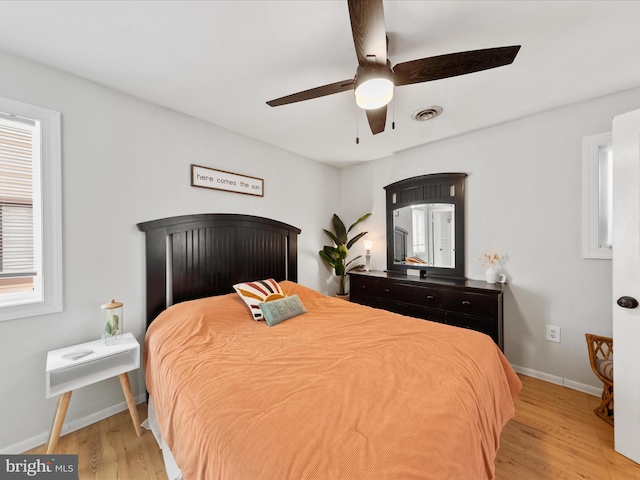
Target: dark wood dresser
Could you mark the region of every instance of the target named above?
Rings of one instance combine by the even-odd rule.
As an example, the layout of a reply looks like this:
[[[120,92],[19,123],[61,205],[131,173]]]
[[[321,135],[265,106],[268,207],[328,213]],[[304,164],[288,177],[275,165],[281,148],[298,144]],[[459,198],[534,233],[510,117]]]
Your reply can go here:
[[[369,272],[352,272],[350,274],[350,301],[428,320],[471,329],[488,334],[503,351],[503,292],[507,287],[501,283],[489,284],[483,281],[450,279],[430,277],[422,278],[415,276],[408,276],[401,273],[373,271]]]

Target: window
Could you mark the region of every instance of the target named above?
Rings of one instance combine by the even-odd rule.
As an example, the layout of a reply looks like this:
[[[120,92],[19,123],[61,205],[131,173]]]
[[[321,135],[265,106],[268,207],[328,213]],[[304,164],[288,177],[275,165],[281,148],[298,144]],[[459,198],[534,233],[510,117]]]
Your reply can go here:
[[[34,255],[37,248],[34,244],[34,211],[33,191],[34,181],[38,181],[38,175],[34,173],[34,164],[39,164],[39,129],[35,122],[11,117],[0,114],[0,293],[3,303],[7,302],[10,294],[42,290],[40,279],[36,274],[35,267],[37,261]],[[35,218],[39,218],[41,212],[36,212]]]
[[[418,209],[412,209],[412,220],[413,242],[413,254],[422,253],[426,252],[425,221],[425,211]]]
[[[60,164],[60,113],[7,99],[0,98],[0,321],[62,311]]]
[[[612,259],[612,254],[612,173],[613,164],[612,145],[612,137],[611,132],[584,137],[583,142],[583,257],[595,259]]]

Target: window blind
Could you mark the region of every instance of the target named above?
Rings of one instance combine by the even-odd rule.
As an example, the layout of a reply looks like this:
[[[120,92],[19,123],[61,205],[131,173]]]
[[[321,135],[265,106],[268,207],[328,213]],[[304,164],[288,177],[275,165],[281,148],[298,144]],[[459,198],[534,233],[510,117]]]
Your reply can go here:
[[[33,198],[33,143],[35,123],[21,119],[17,119],[0,114],[0,278],[35,276],[34,257]]]

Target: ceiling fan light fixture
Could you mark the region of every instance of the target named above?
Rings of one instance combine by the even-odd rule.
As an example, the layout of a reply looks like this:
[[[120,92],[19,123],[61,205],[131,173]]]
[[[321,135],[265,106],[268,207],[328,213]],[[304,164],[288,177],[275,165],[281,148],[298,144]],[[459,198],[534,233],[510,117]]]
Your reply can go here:
[[[376,109],[385,106],[392,100],[394,85],[391,71],[387,68],[382,67],[378,68],[369,68],[365,69],[359,66],[354,90],[357,106],[365,110]]]
[[[521,47],[517,45],[466,51],[416,59],[397,63],[392,68],[388,55],[389,38],[385,26],[383,0],[348,0],[349,17],[358,65],[355,76],[349,79],[306,90],[266,102],[272,107],[318,98],[354,89],[357,106],[366,110],[366,117],[373,136],[385,130],[387,115],[387,105],[393,98],[395,86],[403,86],[440,80],[508,65],[514,61]],[[424,121],[437,117],[442,111],[439,106],[414,113],[413,120]],[[391,128],[395,129],[395,122],[391,121]]]

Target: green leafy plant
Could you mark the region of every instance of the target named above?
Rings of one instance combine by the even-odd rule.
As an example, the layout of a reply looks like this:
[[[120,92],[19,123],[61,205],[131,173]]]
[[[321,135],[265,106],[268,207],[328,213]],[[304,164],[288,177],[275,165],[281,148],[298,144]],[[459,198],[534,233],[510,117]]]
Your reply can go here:
[[[348,235],[353,229],[357,225],[369,217],[372,213],[367,213],[361,217],[347,229],[341,219],[334,213],[332,221],[333,231],[323,229],[326,234],[333,240],[335,246],[324,246],[323,250],[319,251],[319,255],[329,266],[333,268],[340,281],[339,286],[338,295],[346,295],[345,278],[349,271],[354,269],[363,268],[363,264],[355,265],[352,263],[362,256],[360,255],[345,263],[351,247],[360,239],[365,236],[368,232],[362,232],[348,240]]]

